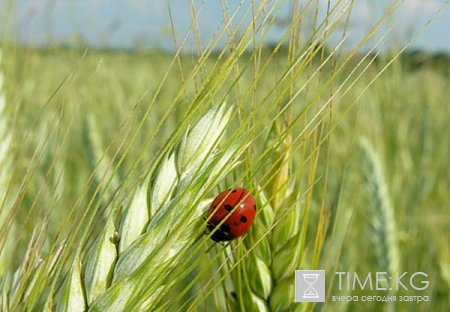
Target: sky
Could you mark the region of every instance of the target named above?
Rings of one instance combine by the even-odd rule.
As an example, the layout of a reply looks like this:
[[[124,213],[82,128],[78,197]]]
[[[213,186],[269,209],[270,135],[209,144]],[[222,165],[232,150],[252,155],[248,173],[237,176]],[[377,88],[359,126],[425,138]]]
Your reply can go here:
[[[96,47],[121,48],[132,49],[138,47],[157,47],[165,49],[173,49],[173,37],[170,29],[169,7],[173,18],[177,41],[180,42],[191,24],[192,16],[188,0],[14,0],[16,1],[0,0],[0,34],[7,34],[14,42],[30,45],[45,46],[53,44],[76,44],[81,42],[85,45]],[[450,53],[450,5],[444,5],[449,0],[404,0],[401,6],[380,31],[379,35],[393,25],[393,29],[388,38],[388,42],[402,47],[436,12],[440,12],[414,42],[412,48],[433,52],[441,52]],[[356,0],[349,24],[347,46],[356,45],[393,0]],[[200,32],[200,39],[203,45],[207,43],[223,23],[223,12],[220,0],[195,0]],[[275,25],[269,33],[267,41],[276,41],[283,35],[283,25]],[[279,13],[280,20],[289,16],[292,9],[292,0],[288,0]],[[243,8],[247,7],[251,1],[228,0],[230,13],[241,3]],[[325,11],[328,0],[314,0],[320,2],[319,19]],[[186,46],[193,49],[195,40],[192,35]],[[7,3],[13,3],[12,7],[7,8]],[[332,5],[340,0],[331,0]],[[337,33],[333,40],[340,38]],[[265,0],[270,4],[274,0]],[[376,38],[367,44],[376,42]],[[239,17],[245,10],[240,10]],[[258,3],[264,0],[254,0]],[[306,0],[300,0],[306,4]]]

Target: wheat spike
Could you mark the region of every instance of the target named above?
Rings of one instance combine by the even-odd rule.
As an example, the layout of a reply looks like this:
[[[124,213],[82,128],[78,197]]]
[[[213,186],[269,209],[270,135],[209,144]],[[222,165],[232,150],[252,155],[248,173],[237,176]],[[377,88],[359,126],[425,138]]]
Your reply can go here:
[[[56,306],[67,311],[74,311],[82,306],[73,306],[74,302],[84,302],[91,311],[124,311],[143,286],[150,285],[161,276],[152,274],[153,270],[160,269],[170,270],[179,260],[181,251],[192,243],[202,221],[201,214],[205,211],[207,203],[201,197],[206,187],[210,188],[215,183],[237,164],[237,159],[230,156],[236,153],[234,146],[225,152],[216,153],[217,144],[223,136],[225,127],[231,118],[231,111],[225,109],[225,105],[219,105],[207,112],[185,135],[178,148],[174,148],[166,154],[149,180],[138,187],[128,207],[120,218],[120,225],[117,232],[111,215],[104,229],[81,262],[75,261],[64,286],[61,295],[56,297]],[[132,304],[144,307],[151,306],[154,295],[164,291],[164,284],[158,283],[152,291],[153,295],[146,297],[144,302]],[[218,127],[213,128],[209,125],[212,120]],[[81,288],[85,295],[81,296]]]
[[[361,142],[363,153],[363,159],[365,179],[368,195],[368,206],[371,217],[371,230],[373,244],[376,255],[377,265],[379,269],[385,270],[391,274],[395,274],[395,272],[399,272],[400,264],[400,254],[398,245],[396,225],[394,208],[391,201],[385,177],[379,157],[373,147],[367,139],[363,139]]]

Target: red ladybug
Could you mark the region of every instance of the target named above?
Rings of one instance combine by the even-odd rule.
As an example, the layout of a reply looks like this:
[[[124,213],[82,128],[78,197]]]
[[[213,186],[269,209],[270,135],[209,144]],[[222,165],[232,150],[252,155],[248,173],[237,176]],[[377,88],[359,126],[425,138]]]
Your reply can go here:
[[[252,224],[255,217],[256,209],[255,200],[248,190],[241,188],[237,188],[224,191],[217,196],[212,203],[208,211],[208,216],[209,220],[207,226],[209,232],[214,231],[211,237],[215,242],[229,241],[237,238],[245,234]],[[226,220],[221,224],[219,228],[215,229],[224,219]]]

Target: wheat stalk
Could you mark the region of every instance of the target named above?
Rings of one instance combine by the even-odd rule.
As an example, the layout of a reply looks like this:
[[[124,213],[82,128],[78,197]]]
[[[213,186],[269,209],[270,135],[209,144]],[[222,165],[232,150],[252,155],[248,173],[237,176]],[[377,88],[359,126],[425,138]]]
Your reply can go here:
[[[0,239],[0,280],[8,270],[9,262],[11,258],[10,255],[14,247],[15,225],[8,222],[8,215],[10,211],[11,203],[7,193],[9,186],[11,175],[12,163],[12,159],[10,155],[10,151],[11,133],[6,114],[6,94],[4,86],[3,57],[0,49],[0,231],[4,233],[5,236]]]

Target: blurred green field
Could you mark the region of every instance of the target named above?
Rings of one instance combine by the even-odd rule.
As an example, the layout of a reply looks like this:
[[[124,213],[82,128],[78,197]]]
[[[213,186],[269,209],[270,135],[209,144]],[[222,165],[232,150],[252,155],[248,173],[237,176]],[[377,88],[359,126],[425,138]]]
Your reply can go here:
[[[370,65],[358,55],[328,84],[345,55],[333,56],[325,66],[320,66],[329,54],[325,51],[312,60],[293,83],[294,88],[306,87],[290,104],[292,116],[302,116],[290,131],[293,139],[300,138],[292,146],[292,167],[299,181],[307,184],[309,165],[305,165],[305,153],[314,155],[314,146],[323,145],[317,156],[316,185],[312,193],[305,253],[297,267],[307,268],[314,260],[310,258],[320,231],[319,225],[325,225],[318,267],[331,271],[373,272],[386,270],[376,251],[376,230],[373,225],[377,217],[373,212],[363,155],[360,140],[367,139],[377,154],[394,214],[398,244],[400,270],[410,272],[421,271],[429,274],[430,286],[426,291],[430,302],[397,304],[398,311],[447,311],[450,306],[450,192],[450,139],[450,58],[416,54],[403,54],[372,83],[390,59],[389,55],[380,56],[352,85],[344,84],[359,63]],[[36,226],[49,217],[42,254],[48,253],[55,240],[67,234],[67,228],[60,228],[63,220],[80,217],[92,198],[95,185],[85,186],[98,161],[98,155],[94,155],[95,136],[103,145],[101,149],[117,168],[110,184],[132,189],[148,168],[155,164],[155,156],[172,136],[173,132],[186,126],[183,122],[193,109],[188,103],[199,94],[209,70],[213,70],[219,56],[213,53],[194,78],[188,78],[190,70],[196,65],[196,56],[183,54],[168,72],[173,56],[156,51],[132,52],[62,49],[38,50],[17,48],[2,51],[7,105],[4,113],[12,138],[10,154],[12,178],[7,182],[9,199],[22,192],[14,217],[15,229],[8,234],[14,237],[13,256],[2,273],[21,264],[31,236],[38,234]],[[269,155],[259,164],[255,159],[267,149],[265,144],[278,110],[291,100],[283,91],[284,85],[276,88],[272,94],[267,93],[284,74],[288,54],[283,50],[273,56],[271,50],[262,50],[261,61],[274,57],[253,88],[255,68],[249,55],[242,55],[236,66],[243,74],[232,73],[214,95],[207,95],[207,102],[220,102],[223,98],[239,112],[228,127],[229,134],[243,126],[240,120],[264,121],[252,136],[250,155],[243,158],[256,164],[242,174],[253,175],[256,186],[271,161]],[[341,311],[379,310],[384,303],[369,302],[349,305],[330,302],[323,306],[317,305],[314,310]],[[210,193],[210,197],[240,177],[235,172]],[[141,120],[153,97],[158,91],[158,96],[147,117]],[[191,82],[181,96],[173,100],[187,78]],[[167,295],[175,296],[187,281],[183,281]],[[215,301],[211,298],[197,308],[203,310]],[[200,117],[206,110],[206,106],[193,114]],[[159,91],[158,86],[165,76],[166,80]],[[335,282],[327,285],[330,289],[337,287]],[[309,102],[314,104],[302,115]],[[312,118],[320,110],[320,119]],[[205,250],[201,250],[197,256],[205,255]],[[135,140],[130,139],[137,128]],[[76,211],[69,217],[72,206]],[[406,291],[407,296],[418,292]]]

